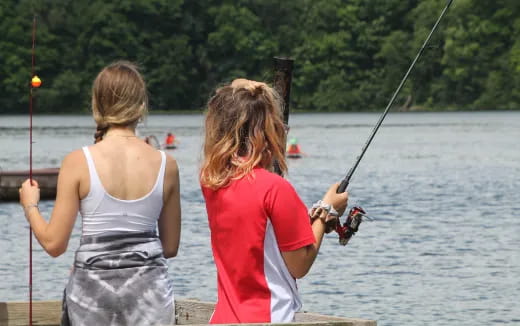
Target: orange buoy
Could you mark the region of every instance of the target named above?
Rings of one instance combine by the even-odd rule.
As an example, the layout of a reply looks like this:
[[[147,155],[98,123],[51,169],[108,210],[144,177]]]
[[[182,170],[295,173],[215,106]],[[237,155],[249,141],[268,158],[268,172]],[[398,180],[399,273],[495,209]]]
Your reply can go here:
[[[37,88],[41,86],[42,82],[39,77],[35,75],[32,79],[31,82],[31,86],[35,88]]]

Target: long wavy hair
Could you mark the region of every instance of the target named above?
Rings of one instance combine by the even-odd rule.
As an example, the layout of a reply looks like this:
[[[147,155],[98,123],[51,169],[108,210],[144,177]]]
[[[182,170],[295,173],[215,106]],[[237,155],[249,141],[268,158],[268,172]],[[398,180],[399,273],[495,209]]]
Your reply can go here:
[[[280,97],[275,90],[263,83],[252,87],[233,87],[229,85],[217,89],[215,94],[208,102],[205,121],[205,136],[203,150],[203,160],[200,177],[202,185],[212,189],[216,189],[227,186],[231,180],[239,179],[251,173],[254,167],[258,166],[272,171],[274,159],[278,162],[281,172],[285,173],[287,169],[284,152],[285,127],[283,123]]]
[[[98,75],[94,81],[92,89],[92,111],[94,119],[97,124],[97,131],[94,137],[96,142],[100,141],[110,126],[128,126],[136,123],[145,116],[148,110],[148,99],[146,85],[138,69],[137,65],[127,61],[117,61],[104,68]]]

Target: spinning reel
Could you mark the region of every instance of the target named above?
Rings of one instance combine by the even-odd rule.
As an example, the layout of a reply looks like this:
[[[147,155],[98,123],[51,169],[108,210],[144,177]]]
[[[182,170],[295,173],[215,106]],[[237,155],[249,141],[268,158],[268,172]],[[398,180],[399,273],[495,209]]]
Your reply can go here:
[[[365,211],[359,206],[355,206],[350,209],[349,213],[344,223],[342,225],[340,219],[338,219],[334,230],[338,233],[339,239],[339,243],[344,246],[348,243],[352,236],[357,232],[362,221],[364,217],[370,220],[374,220],[366,215]]]

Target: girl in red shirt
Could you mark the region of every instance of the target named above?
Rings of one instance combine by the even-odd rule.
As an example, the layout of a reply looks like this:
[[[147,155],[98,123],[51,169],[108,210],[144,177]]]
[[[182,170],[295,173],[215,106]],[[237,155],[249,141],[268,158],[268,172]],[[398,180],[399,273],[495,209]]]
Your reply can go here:
[[[285,130],[283,122],[280,98],[274,90],[264,83],[239,78],[229,85],[219,88],[209,102],[205,122],[204,154],[200,179],[208,215],[213,253],[218,275],[218,300],[210,323],[292,322],[301,305],[295,280],[307,274],[317,255],[328,221],[338,218],[345,210],[348,197],[347,193],[336,194],[338,183],[331,186],[321,201],[310,212],[287,180],[273,172],[273,161],[277,161],[284,174],[287,169],[284,153]]]

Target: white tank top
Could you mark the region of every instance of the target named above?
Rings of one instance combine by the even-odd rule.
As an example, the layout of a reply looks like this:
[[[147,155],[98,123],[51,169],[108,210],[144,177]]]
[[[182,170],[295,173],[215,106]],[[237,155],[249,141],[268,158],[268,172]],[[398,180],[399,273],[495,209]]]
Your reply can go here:
[[[80,201],[80,211],[82,218],[82,234],[86,236],[94,235],[98,235],[109,232],[137,232],[156,231],[157,225],[157,221],[161,212],[163,204],[163,183],[165,171],[166,159],[165,153],[160,150],[162,160],[155,184],[151,191],[143,197],[133,200],[125,200],[116,198],[110,195],[104,188],[99,178],[91,155],[87,147],[83,147],[83,151],[87,161],[90,177],[90,189],[88,195]]]

